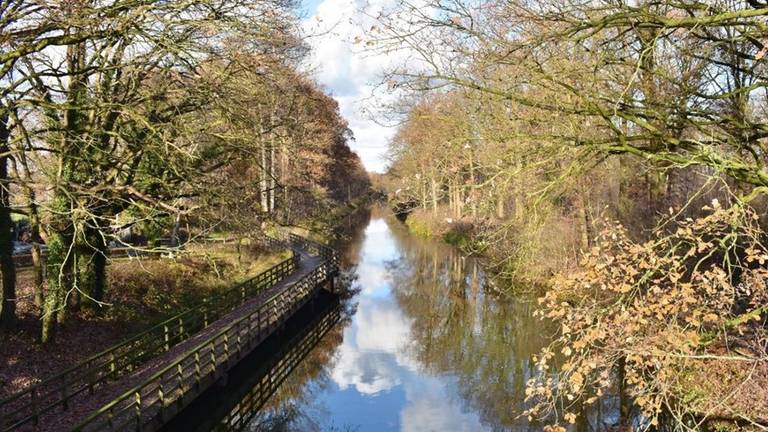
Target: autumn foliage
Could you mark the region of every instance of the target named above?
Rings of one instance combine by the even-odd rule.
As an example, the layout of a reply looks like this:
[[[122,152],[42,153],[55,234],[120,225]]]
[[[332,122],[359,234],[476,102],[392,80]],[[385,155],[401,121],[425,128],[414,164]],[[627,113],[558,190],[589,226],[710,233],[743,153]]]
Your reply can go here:
[[[606,394],[618,394],[625,406],[631,398],[646,424],[657,425],[663,416],[674,416],[677,424],[695,423],[705,417],[733,415],[723,403],[718,410],[703,412],[696,408],[707,405],[700,399],[717,398],[719,393],[694,394],[690,377],[706,361],[716,359],[727,366],[757,365],[767,355],[761,341],[767,336],[763,322],[768,301],[768,250],[761,242],[762,232],[757,224],[758,216],[749,207],[739,206],[724,208],[715,200],[705,216],[677,222],[674,228],[661,228],[653,238],[644,242],[633,242],[620,224],[607,221],[592,250],[584,254],[579,272],[557,275],[552,282],[552,288],[540,299],[542,319],[554,321],[558,328],[556,340],[537,357],[538,375],[528,382],[527,396],[534,404],[529,414],[574,423],[582,408],[596,403]],[[734,395],[748,387],[733,388]],[[750,406],[739,408],[749,413]]]

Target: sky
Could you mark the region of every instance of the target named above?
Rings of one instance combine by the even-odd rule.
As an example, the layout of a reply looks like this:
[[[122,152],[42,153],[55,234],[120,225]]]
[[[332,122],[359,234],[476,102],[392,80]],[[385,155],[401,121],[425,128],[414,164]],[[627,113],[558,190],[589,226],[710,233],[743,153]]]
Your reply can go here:
[[[311,36],[307,39],[313,50],[309,64],[315,78],[338,102],[342,116],[347,120],[355,138],[349,145],[360,157],[366,169],[373,172],[385,172],[387,164],[385,158],[388,144],[395,132],[395,128],[381,125],[371,119],[368,110],[376,105],[372,96],[376,84],[387,65],[392,59],[384,56],[365,53],[360,45],[354,43],[355,37],[362,35],[364,26],[371,25],[361,10],[363,3],[353,0],[303,0],[301,7],[303,32]],[[392,0],[373,0],[365,3],[369,11]]]

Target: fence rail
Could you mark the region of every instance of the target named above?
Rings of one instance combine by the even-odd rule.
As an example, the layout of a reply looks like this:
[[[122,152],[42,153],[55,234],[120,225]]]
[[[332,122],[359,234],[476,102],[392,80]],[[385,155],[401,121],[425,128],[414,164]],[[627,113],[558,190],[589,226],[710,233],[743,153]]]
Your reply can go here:
[[[320,256],[325,259],[330,261],[334,266],[338,266],[339,262],[338,253],[333,249],[325,245],[291,233],[287,237],[287,241],[293,246],[307,251],[312,254]]]
[[[292,285],[269,298],[257,308],[235,321],[158,372],[141,384],[133,388],[100,409],[75,428],[76,431],[135,430],[151,429],[151,424],[157,426],[189,402],[186,396],[199,394],[225,370],[249,352],[307,300],[316,289],[336,272],[336,264],[326,259],[317,267]]]
[[[41,415],[58,407],[66,410],[72,399],[86,392],[92,394],[98,386],[109,380],[131,371],[140,364],[192,335],[251,298],[274,286],[298,268],[300,255],[294,252],[292,256],[248,280],[231,288],[224,292],[207,298],[196,306],[173,316],[154,326],[69,368],[62,372],[0,401],[0,431],[10,431],[28,423],[37,424]],[[269,244],[285,247],[282,241],[270,239]]]
[[[160,258],[163,254],[168,252],[168,249],[143,249],[139,247],[115,247],[107,249],[106,253],[111,259],[122,258],[136,258],[140,257],[145,258]],[[22,254],[13,255],[13,259],[14,263],[17,268],[24,268],[34,266],[33,257],[31,253],[24,253]],[[40,252],[40,261],[44,269],[48,254],[46,249]]]
[[[244,431],[253,418],[295,369],[312,351],[324,337],[342,318],[341,307],[337,302],[321,312],[319,316],[310,323],[273,355],[267,364],[267,368],[261,374],[249,379],[254,385],[245,394],[237,395],[237,403],[220,419],[216,422],[216,426],[211,427],[212,432],[227,432]]]

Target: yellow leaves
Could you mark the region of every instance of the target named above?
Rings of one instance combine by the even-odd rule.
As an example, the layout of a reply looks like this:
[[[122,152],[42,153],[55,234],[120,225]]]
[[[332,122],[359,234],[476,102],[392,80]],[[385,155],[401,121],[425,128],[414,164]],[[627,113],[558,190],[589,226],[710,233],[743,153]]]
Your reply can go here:
[[[668,276],[667,276],[672,283],[676,283],[682,278],[682,274],[676,271],[672,271],[668,273]]]
[[[553,393],[548,395],[549,407],[558,397],[574,400],[580,399],[589,404],[615,384],[613,372],[619,358],[625,360],[625,383],[641,396],[638,403],[652,422],[665,400],[669,399],[686,362],[680,360],[709,348],[702,341],[711,341],[713,332],[718,333],[754,329],[746,318],[731,326],[722,325],[732,319],[737,300],[749,298],[751,309],[768,303],[768,271],[762,263],[768,263],[768,251],[760,242],[760,229],[733,223],[754,223],[750,213],[743,214],[737,209],[723,209],[718,202],[713,202],[713,213],[703,218],[679,221],[677,232],[663,231],[647,242],[637,243],[616,232],[620,242],[611,241],[613,226],[598,238],[598,243],[582,261],[583,269],[558,275],[552,289],[538,303],[561,331],[558,340],[550,346],[566,357],[560,368],[553,360],[540,370],[542,377],[537,379],[537,386],[551,386]],[[712,257],[732,256],[731,262]],[[545,398],[540,387],[535,396]],[[547,377],[557,377],[549,383]]]
[[[565,413],[564,416],[564,420],[569,423],[571,424],[575,424],[577,417],[574,413]]]
[[[567,312],[566,308],[561,308],[557,309],[551,309],[546,315],[547,318],[557,319],[565,316]]]
[[[568,381],[573,391],[577,392],[581,389],[584,384],[584,377],[580,372],[576,371],[570,376]]]
[[[701,240],[698,241],[696,248],[696,252],[698,253],[702,253],[706,251],[714,246],[712,242],[705,241]]]
[[[748,263],[751,263],[757,261],[760,265],[764,265],[768,260],[768,254],[764,253],[756,248],[750,247],[745,250],[745,258]]]
[[[696,332],[691,331],[686,333],[687,335],[687,342],[690,347],[694,347],[694,348],[699,346],[701,339],[698,333]]]
[[[566,432],[566,430],[564,427],[557,425],[548,425],[543,428],[543,432]]]

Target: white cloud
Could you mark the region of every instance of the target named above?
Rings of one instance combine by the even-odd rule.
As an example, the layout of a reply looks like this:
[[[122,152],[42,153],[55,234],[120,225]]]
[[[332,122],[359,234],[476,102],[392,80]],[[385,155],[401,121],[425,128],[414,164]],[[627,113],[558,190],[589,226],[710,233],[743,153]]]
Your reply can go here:
[[[332,372],[331,377],[341,390],[352,387],[359,393],[365,395],[374,395],[391,389],[400,384],[400,378],[395,364],[391,362],[386,353],[361,353],[353,346],[346,344],[341,346],[337,353],[338,359]]]
[[[392,291],[391,276],[384,265],[387,261],[398,258],[400,253],[394,240],[389,226],[384,219],[373,219],[365,230],[365,239],[360,254],[361,261],[358,268],[362,290],[358,298],[358,307],[350,325],[344,329],[343,341],[336,354],[336,360],[330,373],[331,378],[341,390],[352,389],[366,397],[374,398],[381,393],[396,389],[404,393],[405,401],[399,408],[400,430],[407,432],[416,431],[478,431],[487,429],[480,422],[478,414],[467,410],[456,396],[457,381],[455,377],[430,374],[409,349],[414,341],[411,329],[415,321],[401,309]]]
[[[360,394],[371,395],[388,390],[402,384],[401,379],[404,370],[415,371],[418,367],[418,362],[411,358],[406,348],[411,340],[411,332],[412,319],[406,317],[391,294],[391,278],[385,266],[386,261],[397,257],[398,253],[386,221],[382,219],[376,219],[371,221],[365,231],[365,238],[357,271],[360,276],[358,282],[361,286],[357,311],[350,326],[345,329],[342,344],[337,353],[337,360],[331,373],[331,377],[342,390],[352,386]]]
[[[466,412],[458,401],[450,397],[446,382],[435,379],[425,379],[420,381],[418,386],[412,385],[406,385],[406,397],[409,402],[401,412],[401,430],[406,432],[417,431],[421,432],[438,431],[478,431],[487,429],[480,422],[478,416],[473,413]]]
[[[351,144],[352,149],[356,151],[369,171],[384,172],[386,165],[385,156],[388,145],[395,132],[394,128],[382,126],[369,118],[364,109],[371,99],[375,87],[385,69],[396,60],[402,60],[401,55],[395,56],[365,52],[359,44],[355,44],[355,38],[364,38],[366,30],[370,28],[373,23],[369,16],[394,0],[383,0],[364,3],[354,0],[323,0],[317,5],[314,15],[303,21],[302,26],[306,34],[310,35],[309,42],[313,50],[311,61],[317,80],[329,90],[339,103],[341,112],[355,135],[356,141]]]
[[[417,367],[417,363],[410,358],[404,348],[410,338],[411,320],[405,317],[392,299],[371,299],[363,296],[360,301],[353,325],[345,330],[343,342],[337,353],[337,360],[331,373],[331,377],[342,390],[352,386],[358,393],[370,395],[389,390],[400,384],[403,368],[413,370]]]

